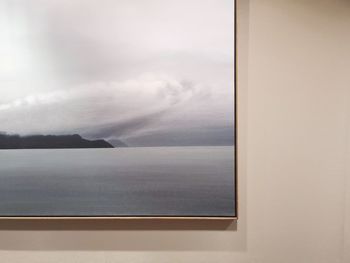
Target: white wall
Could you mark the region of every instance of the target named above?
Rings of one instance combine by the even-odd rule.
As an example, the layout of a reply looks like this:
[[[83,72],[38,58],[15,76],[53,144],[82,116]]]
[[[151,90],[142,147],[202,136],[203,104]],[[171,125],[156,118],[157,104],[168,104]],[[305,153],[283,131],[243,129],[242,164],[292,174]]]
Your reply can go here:
[[[349,214],[345,197],[350,187],[346,183],[349,155],[349,127],[350,33],[350,1],[292,0],[285,1],[277,0],[251,0],[250,17],[248,109],[247,119],[248,125],[247,147],[248,191],[248,254],[253,253],[262,262],[350,262],[349,255],[345,255],[344,242],[349,240],[349,232],[343,232],[350,222],[345,221],[345,213]]]
[[[350,2],[346,0],[250,0],[239,0],[239,125],[239,145],[240,219],[237,225],[220,222],[162,221],[103,222],[83,221],[66,222],[62,221],[0,221],[0,262],[46,262],[84,263],[95,262],[150,262],[154,263],[183,262],[316,263],[350,262],[350,182],[348,178],[350,159],[350,96]]]

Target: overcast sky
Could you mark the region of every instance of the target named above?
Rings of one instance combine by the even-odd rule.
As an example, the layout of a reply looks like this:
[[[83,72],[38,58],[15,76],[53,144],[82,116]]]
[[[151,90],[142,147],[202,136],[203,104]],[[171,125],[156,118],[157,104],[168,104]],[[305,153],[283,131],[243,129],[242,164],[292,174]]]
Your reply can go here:
[[[30,0],[0,0],[0,131],[24,135],[33,134],[67,134],[78,133],[88,138],[120,139],[131,145],[149,146],[154,145],[219,145],[232,143],[233,125],[233,0]]]

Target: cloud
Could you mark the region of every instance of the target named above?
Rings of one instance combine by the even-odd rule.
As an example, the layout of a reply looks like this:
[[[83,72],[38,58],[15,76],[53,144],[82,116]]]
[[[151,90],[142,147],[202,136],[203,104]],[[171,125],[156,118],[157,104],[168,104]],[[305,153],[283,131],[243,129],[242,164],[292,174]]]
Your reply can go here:
[[[143,130],[146,127],[158,122],[160,118],[164,116],[168,112],[169,108],[168,109],[164,109],[154,112],[142,114],[126,120],[122,120],[112,124],[106,124],[99,126],[93,126],[89,129],[85,129],[80,132],[85,136],[95,138],[120,138],[124,136],[131,136],[137,131]]]
[[[56,91],[51,93],[46,94],[30,95],[23,98],[20,98],[15,100],[8,103],[0,104],[0,112],[2,111],[6,111],[21,108],[30,108],[30,107],[56,103],[63,101],[67,96],[66,92],[60,91]]]
[[[1,0],[0,5],[0,111],[1,129],[10,133],[28,134],[39,133],[63,134],[77,132],[93,137],[106,137],[137,141],[137,136],[145,138],[151,134],[173,134],[174,138],[182,138],[183,130],[211,138],[224,136],[225,127],[232,127],[233,117],[233,3],[227,0],[148,0],[87,0],[54,0],[50,1],[40,0],[27,1],[13,0]],[[209,127],[220,127],[214,133]]]
[[[199,101],[211,97],[203,86],[186,80],[178,81],[166,75],[147,74],[140,75],[139,78],[122,82],[99,82],[91,84],[85,84],[71,89],[57,90],[53,92],[38,94],[34,94],[0,105],[0,119],[3,124],[1,129],[14,133],[26,134],[41,133],[70,133],[75,130],[93,137],[118,137],[143,128],[159,121],[161,116],[166,114],[195,100]]]

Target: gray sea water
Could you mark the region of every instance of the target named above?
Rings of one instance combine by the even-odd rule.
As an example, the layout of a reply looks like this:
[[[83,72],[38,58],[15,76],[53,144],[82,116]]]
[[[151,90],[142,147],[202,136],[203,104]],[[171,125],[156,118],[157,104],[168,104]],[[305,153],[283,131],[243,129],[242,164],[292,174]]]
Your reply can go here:
[[[234,152],[233,147],[161,147],[155,148],[82,149],[28,150],[0,150],[0,216],[233,216],[235,212],[234,171]]]

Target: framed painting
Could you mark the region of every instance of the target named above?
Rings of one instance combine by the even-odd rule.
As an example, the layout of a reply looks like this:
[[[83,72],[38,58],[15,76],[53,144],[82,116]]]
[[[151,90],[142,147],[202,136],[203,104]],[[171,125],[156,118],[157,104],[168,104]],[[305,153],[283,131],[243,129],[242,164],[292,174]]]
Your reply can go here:
[[[236,148],[235,53],[235,2],[231,0],[46,0],[0,0],[0,218],[185,218],[232,219],[237,217]]]

